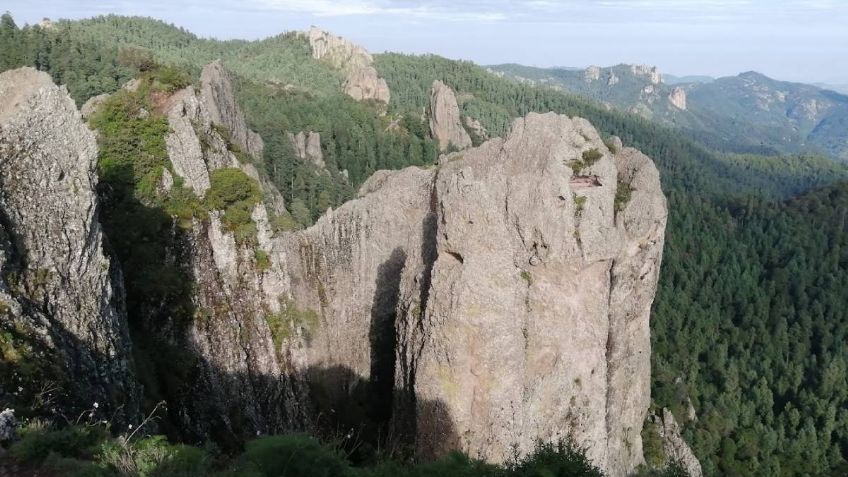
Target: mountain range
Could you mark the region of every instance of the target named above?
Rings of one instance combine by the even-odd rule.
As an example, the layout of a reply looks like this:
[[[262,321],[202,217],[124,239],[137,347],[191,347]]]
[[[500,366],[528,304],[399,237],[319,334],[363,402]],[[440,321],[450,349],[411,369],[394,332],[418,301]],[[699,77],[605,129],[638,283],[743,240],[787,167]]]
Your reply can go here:
[[[848,160],[848,147],[844,132],[848,124],[848,96],[816,86],[775,80],[756,72],[746,72],[733,77],[711,78],[665,78],[656,68],[638,65],[620,65],[603,68],[593,66],[583,70],[534,68],[517,65],[489,66],[491,71],[516,80],[572,93],[686,131],[689,135],[714,148],[730,152],[751,152],[771,154],[817,151],[839,161]]]

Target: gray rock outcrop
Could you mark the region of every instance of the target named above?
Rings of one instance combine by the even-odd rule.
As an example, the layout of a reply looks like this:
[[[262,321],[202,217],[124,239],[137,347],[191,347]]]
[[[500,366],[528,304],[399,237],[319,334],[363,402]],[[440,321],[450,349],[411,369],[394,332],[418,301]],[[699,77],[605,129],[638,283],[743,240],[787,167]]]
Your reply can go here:
[[[54,85],[49,75],[29,67],[0,73],[0,273],[0,328],[16,337],[11,345],[36,368],[55,368],[56,390],[66,395],[68,410],[78,412],[96,402],[119,423],[135,417],[138,410],[138,391],[130,364],[130,350],[120,273],[104,252],[104,239],[97,219],[96,172],[97,150],[94,135],[83,122],[65,88]],[[49,383],[0,383],[0,397],[11,390],[5,386],[20,386],[22,393]]]
[[[358,198],[328,212],[307,230],[275,235],[269,231],[265,206],[257,206],[258,249],[268,256],[268,265],[258,268],[252,247],[238,243],[213,214],[209,225],[195,224],[191,237],[198,307],[210,316],[191,325],[189,341],[203,364],[203,382],[195,383],[195,393],[215,391],[218,400],[185,410],[200,435],[223,409],[238,409],[243,434],[311,426],[310,409],[326,410],[378,401],[390,410],[383,423],[408,434],[421,456],[437,456],[456,447],[488,461],[505,461],[515,449],[527,454],[536,442],[570,436],[589,449],[589,457],[613,476],[623,476],[642,462],[640,429],[649,405],[650,349],[648,320],[661,257],[666,210],[657,172],[650,159],[628,147],[611,154],[588,121],[550,114],[517,119],[509,136],[445,158],[440,168],[377,172],[363,185]],[[602,156],[576,174],[570,165],[595,148]],[[619,182],[633,189],[628,203],[614,202]],[[210,170],[212,161],[197,162]]]
[[[662,76],[657,67],[648,65],[630,65],[630,69],[633,74],[639,76],[644,76],[648,78],[652,84],[656,85],[662,82]]]
[[[479,120],[467,116],[463,118],[463,119],[466,130],[474,134],[479,140],[484,141],[490,139],[489,133]]]
[[[681,87],[674,87],[668,97],[672,105],[681,110],[687,110],[687,98],[685,89]]]
[[[449,86],[436,79],[432,85],[430,95],[430,108],[429,123],[432,136],[439,144],[440,151],[446,151],[451,147],[461,150],[471,146],[472,142],[470,137],[463,127],[455,93]]]
[[[674,461],[679,463],[687,470],[689,477],[703,477],[703,472],[699,462],[691,449],[681,436],[680,432],[680,428],[673,415],[669,410],[664,408],[659,415],[653,414],[649,415],[647,425],[653,425],[662,442],[662,448],[666,463]]]
[[[299,159],[303,161],[311,163],[321,169],[325,169],[326,165],[324,161],[323,152],[321,148],[321,138],[320,133],[308,131],[308,132],[301,131],[296,134],[292,133],[287,134],[288,139]]]
[[[376,70],[373,66],[373,58],[365,49],[347,40],[330,34],[314,26],[305,34],[311,46],[313,58],[327,62],[333,67],[345,73],[346,79],[343,91],[357,101],[372,100],[386,104],[390,101],[390,92],[387,84],[384,79],[380,78]]]
[[[594,65],[587,67],[584,71],[584,80],[586,83],[590,83],[599,79],[601,71],[600,67]]]
[[[231,142],[256,159],[262,159],[263,147],[262,140],[258,134],[248,129],[241,111],[236,102],[228,72],[224,68],[222,60],[216,60],[203,68],[201,75],[201,91],[200,98],[207,112],[210,122],[224,126],[229,132]]]

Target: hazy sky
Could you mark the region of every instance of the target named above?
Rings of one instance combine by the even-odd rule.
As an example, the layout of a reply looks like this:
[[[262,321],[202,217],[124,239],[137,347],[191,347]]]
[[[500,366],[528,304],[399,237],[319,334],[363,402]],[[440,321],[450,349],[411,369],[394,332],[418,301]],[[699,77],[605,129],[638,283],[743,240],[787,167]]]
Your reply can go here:
[[[184,27],[202,36],[256,39],[289,30],[304,30],[313,24],[360,43],[373,52],[390,51],[437,54],[488,64],[511,62],[537,66],[577,66],[640,63],[657,65],[663,73],[729,75],[753,69],[780,79],[814,82],[848,83],[848,0],[460,0],[46,0],[0,0],[0,11],[9,10],[19,24],[38,22],[42,18],[79,18],[108,13],[151,16]]]

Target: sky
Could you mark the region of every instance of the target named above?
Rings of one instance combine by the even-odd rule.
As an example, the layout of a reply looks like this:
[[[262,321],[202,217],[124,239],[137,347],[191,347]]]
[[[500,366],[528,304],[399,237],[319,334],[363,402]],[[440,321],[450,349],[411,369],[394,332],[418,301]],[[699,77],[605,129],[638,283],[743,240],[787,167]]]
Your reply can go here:
[[[372,52],[432,53],[482,64],[518,63],[533,66],[606,66],[621,63],[656,64],[661,72],[682,75],[728,76],[752,69],[782,80],[848,85],[848,0],[367,0],[0,0],[0,11],[9,10],[19,25],[36,23],[44,17],[75,19],[110,13],[148,16],[181,26],[203,37],[257,39],[292,30],[306,30],[312,24],[361,44]]]

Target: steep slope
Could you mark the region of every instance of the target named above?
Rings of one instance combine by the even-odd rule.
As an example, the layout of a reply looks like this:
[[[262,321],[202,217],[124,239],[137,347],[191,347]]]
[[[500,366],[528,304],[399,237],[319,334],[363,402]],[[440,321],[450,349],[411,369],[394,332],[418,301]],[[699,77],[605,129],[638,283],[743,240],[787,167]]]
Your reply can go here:
[[[97,216],[95,161],[97,152],[93,133],[85,127],[67,91],[54,85],[48,75],[27,67],[0,74],[0,273],[0,393],[4,402],[20,404],[22,409],[33,402],[55,403],[37,410],[41,413],[78,412],[99,402],[100,410],[120,424],[138,414],[138,390],[133,374],[120,274],[104,251],[104,239]]]

